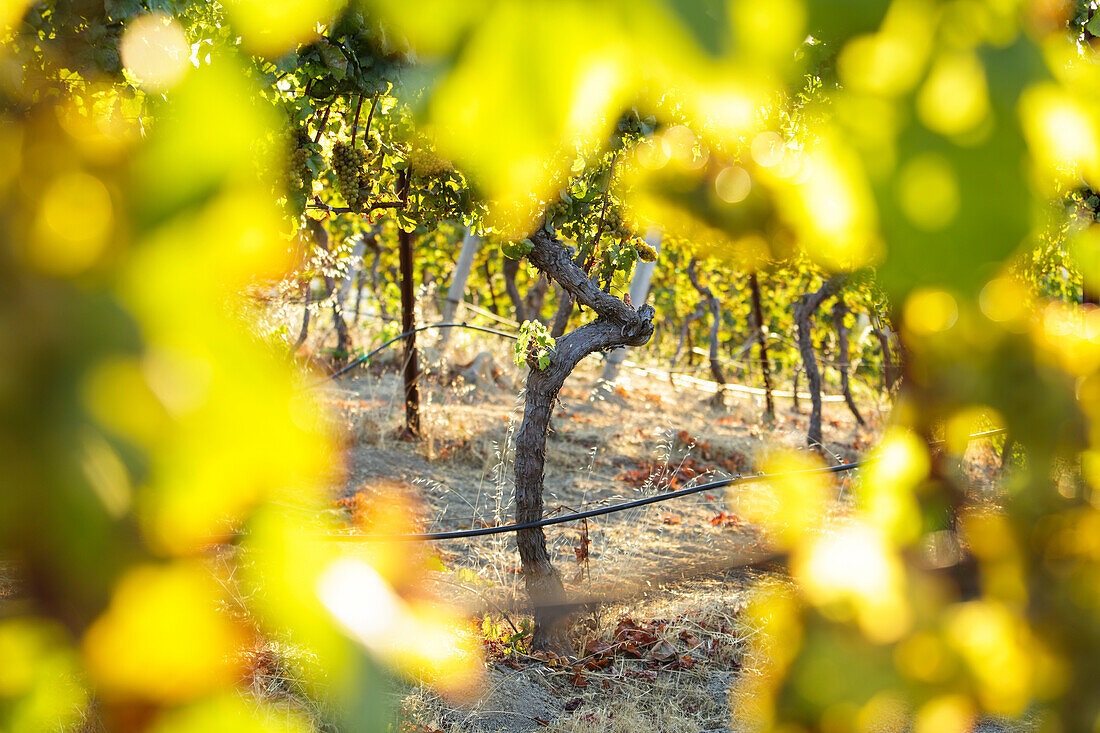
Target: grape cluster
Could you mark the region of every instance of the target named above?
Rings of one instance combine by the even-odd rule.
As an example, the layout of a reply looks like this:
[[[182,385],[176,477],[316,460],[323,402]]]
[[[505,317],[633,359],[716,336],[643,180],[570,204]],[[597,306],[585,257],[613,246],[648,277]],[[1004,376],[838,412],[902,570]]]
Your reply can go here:
[[[658,256],[656,249],[643,239],[638,237],[631,239],[631,243],[636,251],[639,259],[643,262],[655,262]]]
[[[312,186],[313,174],[308,165],[308,160],[311,153],[307,146],[312,142],[307,132],[299,128],[296,132],[295,145],[289,156],[287,164],[287,181],[291,192],[308,191]]]
[[[359,210],[363,209],[367,202],[369,195],[369,185],[365,169],[367,161],[367,154],[343,142],[338,142],[333,146],[332,159],[332,168],[336,174],[338,190],[352,209]]]
[[[424,175],[433,175],[445,172],[452,169],[451,163],[439,155],[432,144],[424,138],[413,142],[410,147],[408,162],[413,170]]]

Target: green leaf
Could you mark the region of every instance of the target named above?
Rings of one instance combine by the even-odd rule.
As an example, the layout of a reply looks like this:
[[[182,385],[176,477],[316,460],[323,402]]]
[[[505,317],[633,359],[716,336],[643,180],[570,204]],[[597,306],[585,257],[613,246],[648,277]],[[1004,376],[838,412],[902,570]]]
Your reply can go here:
[[[104,7],[107,17],[113,20],[124,20],[134,16],[142,11],[142,3],[138,0],[106,0]]]
[[[880,210],[887,256],[879,271],[886,289],[899,298],[918,286],[942,287],[965,296],[976,293],[1026,237],[1031,227],[1026,150],[1015,107],[1022,86],[1043,73],[1042,60],[1031,45],[1022,41],[1009,48],[987,51],[984,55],[993,119],[989,132],[980,140],[953,141],[928,130],[914,119],[899,137],[896,173],[880,181],[875,192]],[[938,227],[919,226],[901,204],[899,194],[909,173],[930,161],[947,175],[927,177],[929,203],[941,200],[945,182],[953,190],[947,198],[954,198],[954,215]]]
[[[725,49],[727,39],[725,31],[729,26],[727,3],[723,0],[666,0],[666,4],[677,16],[691,33],[701,48],[713,56],[720,56]]]
[[[1085,25],[1084,27],[1088,32],[1094,36],[1100,36],[1100,12],[1096,12],[1093,16]]]
[[[304,212],[307,201],[307,196],[305,190],[300,190],[288,194],[288,204],[291,210],[291,213],[297,216]]]
[[[332,96],[334,89],[334,85],[332,80],[320,78],[315,80],[311,87],[309,96],[315,99],[325,99]]]
[[[501,243],[501,250],[504,255],[510,259],[517,260],[527,255],[533,247],[533,243],[528,239],[516,241],[506,241]]]
[[[889,3],[885,0],[810,0],[807,4],[808,14],[808,30],[816,39],[835,43],[859,34],[868,33],[877,29],[881,23]]]

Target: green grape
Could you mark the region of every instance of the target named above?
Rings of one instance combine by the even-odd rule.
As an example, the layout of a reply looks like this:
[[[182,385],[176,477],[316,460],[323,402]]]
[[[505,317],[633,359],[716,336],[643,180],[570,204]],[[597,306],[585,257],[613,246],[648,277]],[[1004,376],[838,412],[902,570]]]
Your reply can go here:
[[[365,202],[363,183],[366,178],[364,169],[367,158],[366,154],[353,148],[348,143],[338,142],[333,146],[332,159],[332,167],[336,175],[338,192],[343,196],[349,207],[358,210],[362,208]]]
[[[643,262],[655,262],[658,256],[657,251],[642,238],[635,238],[630,241],[637,253],[639,259]]]
[[[286,166],[288,188],[291,193],[309,190],[312,186],[313,174],[308,165],[308,160],[310,156],[310,151],[306,146],[312,142],[305,130],[297,129],[295,137],[296,145],[289,155]]]
[[[435,175],[452,169],[450,162],[440,156],[428,140],[420,138],[414,141],[410,146],[409,159],[409,165],[415,171],[425,175]]]

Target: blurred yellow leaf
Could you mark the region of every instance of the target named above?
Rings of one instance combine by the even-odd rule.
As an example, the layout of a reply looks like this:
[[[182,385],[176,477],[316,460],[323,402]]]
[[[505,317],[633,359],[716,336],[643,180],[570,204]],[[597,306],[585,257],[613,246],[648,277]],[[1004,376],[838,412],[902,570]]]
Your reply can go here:
[[[30,733],[77,725],[82,717],[89,697],[79,680],[78,659],[61,630],[44,621],[23,618],[0,621],[0,705],[4,712],[5,729],[14,733]]]
[[[218,606],[221,593],[206,569],[195,561],[181,561],[166,565],[146,565],[129,570],[117,584],[109,608],[91,626],[84,637],[83,648],[86,665],[101,694],[109,698],[140,698],[151,702],[174,703],[186,701],[232,683],[240,673],[240,651],[248,636]]]
[[[896,640],[909,631],[913,617],[905,597],[905,573],[899,556],[884,535],[868,526],[852,524],[814,538],[796,548],[792,561],[792,572],[811,602],[820,607],[825,616],[841,620],[855,619],[866,636],[873,641],[884,642]]]
[[[134,18],[127,26],[120,45],[120,54],[125,69],[135,77],[142,86],[152,90],[162,90],[171,88],[192,68],[190,62],[191,50],[179,22],[164,13],[155,12]]]
[[[782,452],[768,458],[762,470],[766,473],[776,475],[770,482],[752,485],[739,497],[738,505],[745,519],[764,526],[777,546],[787,548],[797,545],[811,532],[819,528],[825,515],[830,490],[828,480],[825,475],[798,473],[823,466],[819,458],[805,453]]]
[[[230,0],[227,5],[231,21],[240,34],[244,43],[251,51],[264,56],[275,57],[284,54],[297,44],[308,42],[318,37],[318,24],[329,25],[337,12],[346,4],[346,0]]]
[[[313,729],[304,715],[282,705],[276,708],[264,703],[247,700],[239,693],[222,694],[177,708],[161,716],[152,728],[150,733],[196,733],[207,731],[231,730],[235,733],[306,733]]]

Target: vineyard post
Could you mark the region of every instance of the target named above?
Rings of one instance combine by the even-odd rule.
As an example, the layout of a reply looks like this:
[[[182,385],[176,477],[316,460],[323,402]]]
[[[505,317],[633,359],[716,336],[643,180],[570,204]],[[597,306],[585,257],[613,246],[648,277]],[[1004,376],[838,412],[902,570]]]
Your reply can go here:
[[[358,326],[361,309],[362,293],[364,285],[366,266],[366,256],[364,252],[358,271],[355,284],[355,290],[356,294],[353,317],[353,325]]]
[[[656,266],[656,260],[650,262],[638,261],[629,291],[631,302],[637,307],[645,303],[648,295],[651,282]],[[627,350],[624,346],[611,352],[607,358],[600,379],[606,382],[612,382],[617,378],[621,365],[625,358]],[[661,249],[662,233],[660,229],[652,229],[647,233],[646,240],[659,255]]]
[[[400,435],[401,439],[415,440],[420,438],[419,397],[418,381],[419,375],[415,328],[415,304],[413,280],[412,235],[400,227],[398,234],[401,281],[402,327],[404,332],[408,333],[404,340],[404,395],[406,418],[406,424]]]
[[[361,268],[365,261],[366,243],[366,233],[357,236],[349,261],[347,275],[342,279],[339,289],[337,301],[342,312],[349,295],[357,282],[361,282]]]
[[[770,365],[768,356],[766,335],[763,320],[760,288],[757,274],[754,270],[750,275],[750,285],[754,318],[756,327],[756,335],[759,342],[759,350],[765,391],[766,407],[766,415],[768,420],[774,422],[775,418],[775,410],[770,371]]]
[[[544,324],[545,323],[541,313],[546,293],[549,288],[549,281],[544,274],[539,274],[534,284],[529,288],[524,300],[525,313],[532,319]]]
[[[467,282],[477,252],[482,239],[469,228],[467,228],[455,266],[444,305],[442,316],[442,323],[451,323],[459,312],[459,307],[463,301]],[[452,329],[443,329],[439,340],[438,347],[444,350],[449,340]]]
[[[559,301],[552,322],[550,333],[552,337],[556,338],[560,336],[564,333],[573,310],[574,304],[572,296],[563,288],[558,288]]]
[[[467,228],[455,266],[449,287],[443,312],[443,322],[449,322],[459,313],[459,305],[463,302],[466,285],[474,259],[481,243],[480,237]]]

